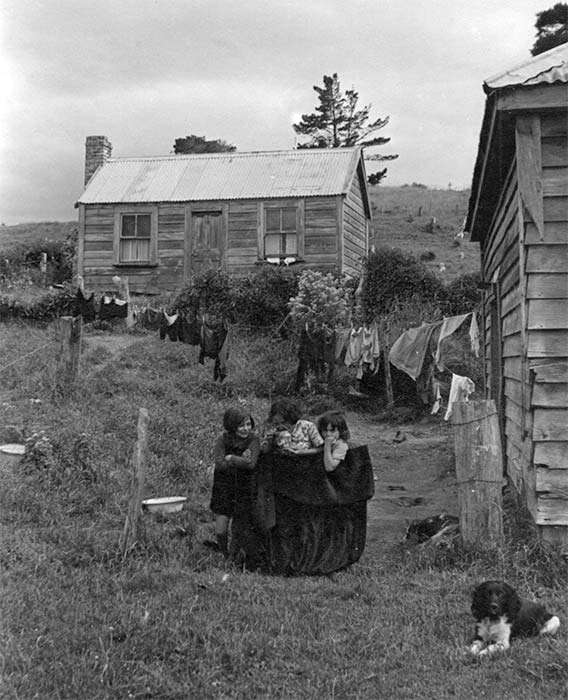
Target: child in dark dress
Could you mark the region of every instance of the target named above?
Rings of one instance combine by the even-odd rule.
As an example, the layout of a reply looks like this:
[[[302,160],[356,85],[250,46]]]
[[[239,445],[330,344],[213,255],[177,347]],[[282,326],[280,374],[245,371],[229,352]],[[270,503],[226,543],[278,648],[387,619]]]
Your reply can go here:
[[[210,507],[215,516],[215,524],[216,542],[208,541],[203,543],[220,551],[227,557],[228,551],[228,535],[229,523],[234,514],[239,500],[251,499],[252,478],[260,450],[259,438],[254,431],[255,423],[251,415],[239,406],[227,409],[223,417],[224,432],[217,439],[214,448],[214,475]]]

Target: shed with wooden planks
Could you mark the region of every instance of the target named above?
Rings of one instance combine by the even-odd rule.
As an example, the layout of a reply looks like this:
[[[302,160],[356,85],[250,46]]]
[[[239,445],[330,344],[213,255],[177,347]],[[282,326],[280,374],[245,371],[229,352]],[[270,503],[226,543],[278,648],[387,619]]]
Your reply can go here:
[[[313,149],[284,151],[211,153],[141,158],[111,158],[112,146],[105,136],[88,136],[86,142],[85,189],[77,203],[79,214],[78,269],[87,289],[110,290],[113,275],[128,276],[130,291],[142,293],[170,292],[181,288],[193,277],[210,269],[220,269],[232,275],[251,273],[268,264],[316,267],[325,270],[337,270],[356,276],[367,253],[371,224],[371,214],[364,163],[361,148]]]
[[[568,44],[563,44],[484,81],[486,101],[466,225],[472,240],[480,242],[483,297],[486,396],[495,400],[500,419],[506,478],[524,500],[544,539],[568,546]]]

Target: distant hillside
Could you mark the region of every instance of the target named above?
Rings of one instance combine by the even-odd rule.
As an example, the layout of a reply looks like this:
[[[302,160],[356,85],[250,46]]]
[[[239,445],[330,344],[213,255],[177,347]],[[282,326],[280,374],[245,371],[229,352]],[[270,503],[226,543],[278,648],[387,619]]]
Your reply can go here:
[[[47,222],[20,224],[8,226],[4,225],[0,225],[0,250],[5,250],[16,244],[26,244],[30,242],[44,239],[53,240],[65,240],[77,227],[77,222],[72,221],[70,222]]]
[[[372,210],[374,234],[372,242],[377,246],[386,245],[420,257],[442,280],[449,281],[462,274],[479,271],[480,266],[479,244],[467,242],[467,237],[456,240],[456,234],[461,231],[467,212],[470,190],[431,189],[421,186],[390,187],[381,185],[369,188]],[[436,220],[432,232],[428,232],[433,218]],[[439,270],[442,263],[446,267],[444,271]]]

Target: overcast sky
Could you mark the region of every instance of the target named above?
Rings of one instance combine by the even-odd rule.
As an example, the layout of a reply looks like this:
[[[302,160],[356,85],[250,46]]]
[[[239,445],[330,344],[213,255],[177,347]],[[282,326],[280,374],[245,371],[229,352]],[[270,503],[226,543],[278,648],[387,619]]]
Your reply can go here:
[[[176,138],[192,134],[226,140],[242,151],[293,149],[295,135],[290,124],[319,104],[312,86],[321,85],[323,76],[337,72],[343,89],[354,87],[360,93],[359,105],[372,104],[371,118],[390,116],[390,123],[378,134],[392,139],[381,152],[399,154],[399,159],[390,163],[386,185],[420,182],[429,186],[462,188],[470,186],[484,104],[483,80],[531,57],[536,13],[554,5],[554,0],[239,0],[0,0],[1,39],[0,72],[3,88],[0,110],[0,222],[11,224],[32,221],[75,220],[74,203],[83,189],[85,136],[103,134],[112,142],[114,157],[170,154]],[[369,172],[382,166],[368,163]]]

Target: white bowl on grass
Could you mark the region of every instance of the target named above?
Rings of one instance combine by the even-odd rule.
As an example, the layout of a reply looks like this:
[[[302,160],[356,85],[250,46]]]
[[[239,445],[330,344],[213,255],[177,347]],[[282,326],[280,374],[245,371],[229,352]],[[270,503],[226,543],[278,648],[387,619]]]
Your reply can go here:
[[[182,510],[184,504],[187,500],[187,498],[182,496],[172,496],[170,497],[159,497],[146,499],[142,501],[142,505],[143,509],[149,512],[161,514],[166,514],[178,512]]]

